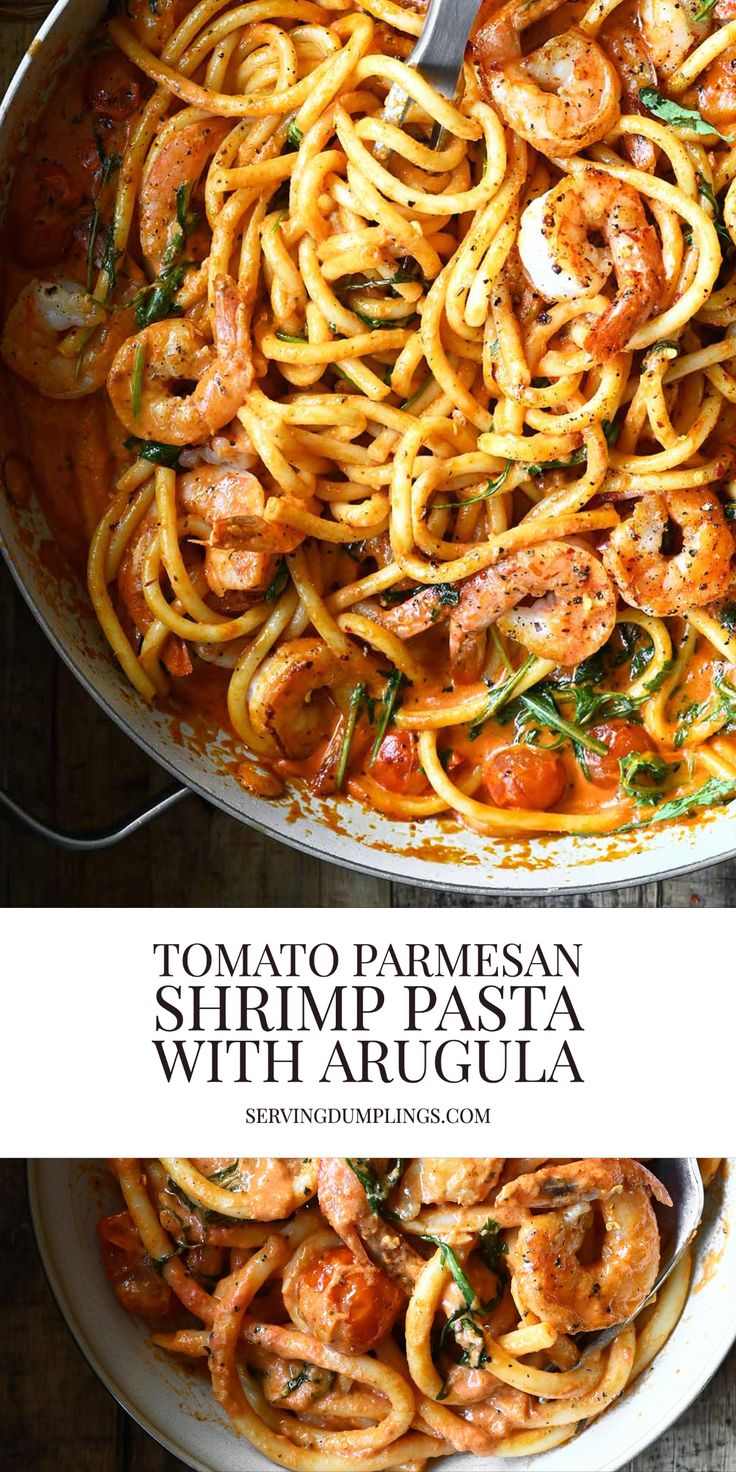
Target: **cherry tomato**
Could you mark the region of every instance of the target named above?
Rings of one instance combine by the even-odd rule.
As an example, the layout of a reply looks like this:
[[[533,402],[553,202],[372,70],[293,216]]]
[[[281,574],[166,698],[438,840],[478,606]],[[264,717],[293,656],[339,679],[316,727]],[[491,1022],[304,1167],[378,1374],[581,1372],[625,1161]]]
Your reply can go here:
[[[620,777],[619,760],[632,752],[650,752],[654,750],[654,746],[644,727],[620,720],[613,720],[589,729],[589,734],[605,744],[610,749],[605,756],[592,752],[586,752],[585,764],[591,781],[598,787],[617,787]]]
[[[88,101],[94,113],[116,121],[127,119],[139,108],[142,97],[142,89],[140,77],[128,59],[114,53],[105,53],[92,64],[88,73],[86,88]]]
[[[483,780],[490,799],[497,807],[546,810],[552,807],[562,798],[566,785],[566,775],[563,760],[553,752],[529,746],[515,746],[493,752],[485,761]]]
[[[415,735],[408,731],[391,731],[384,737],[370,772],[381,785],[390,791],[413,796],[424,795],[428,790],[429,784],[420,766]]]
[[[81,201],[81,192],[68,170],[59,162],[48,159],[39,160],[27,159],[18,169],[10,199],[8,217],[14,246],[21,263],[33,266],[57,264],[66,253],[71,239],[74,213]]]
[[[102,1260],[109,1281],[122,1306],[130,1313],[145,1318],[157,1319],[166,1316],[172,1306],[172,1292],[165,1280],[155,1269],[146,1253],[131,1214],[126,1211],[102,1218],[97,1227]]]
[[[381,1341],[392,1327],[402,1309],[404,1300],[400,1290],[384,1273],[368,1264],[357,1260],[345,1245],[325,1249],[313,1258],[299,1278],[296,1291],[298,1309],[309,1328],[322,1342],[341,1352],[357,1354],[367,1353]]]

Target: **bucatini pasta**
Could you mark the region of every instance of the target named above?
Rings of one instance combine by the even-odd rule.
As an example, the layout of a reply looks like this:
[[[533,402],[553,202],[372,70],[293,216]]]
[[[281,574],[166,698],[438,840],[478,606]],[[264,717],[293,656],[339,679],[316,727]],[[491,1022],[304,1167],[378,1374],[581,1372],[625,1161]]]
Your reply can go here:
[[[175,1355],[207,1360],[214,1394],[239,1433],[276,1465],[300,1472],[424,1471],[454,1452],[509,1457],[533,1454],[565,1442],[615,1401],[648,1365],[675,1327],[688,1293],[692,1265],[689,1248],[651,1303],[671,1198],[644,1162],[627,1159],[541,1160],[422,1158],[409,1160],[175,1158],[112,1161],[125,1209],[100,1221],[98,1231],[103,1263],[115,1294],[128,1312],[153,1321],[152,1342]],[[620,1330],[604,1348],[594,1348],[589,1335],[620,1324]],[[707,1186],[721,1163],[716,1159],[699,1162]]]
[[[453,813],[486,835],[605,832],[683,815],[730,799],[736,791],[733,564],[736,260],[736,109],[731,78],[736,31],[726,0],[694,10],[682,0],[582,4],[521,0],[481,7],[455,100],[447,101],[405,60],[422,26],[422,9],[390,0],[155,0],[130,0],[96,33],[61,81],[14,176],[5,239],[7,405],[64,550],[85,552],[89,593],[112,652],[144,701],[176,700],[229,724],[241,748],[240,781],[274,800],[294,781],[319,794],[341,791],[399,820]],[[391,85],[406,95],[400,116],[383,114]],[[5,470],[10,491],[18,479],[17,456]]]

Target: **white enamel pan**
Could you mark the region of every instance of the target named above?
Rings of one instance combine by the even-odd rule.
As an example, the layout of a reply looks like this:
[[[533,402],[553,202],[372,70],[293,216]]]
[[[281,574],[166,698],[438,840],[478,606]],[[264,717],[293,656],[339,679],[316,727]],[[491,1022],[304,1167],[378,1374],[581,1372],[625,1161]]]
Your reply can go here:
[[[281,803],[266,802],[243,791],[232,775],[236,743],[227,732],[214,733],[206,751],[170,712],[148,707],[129,686],[113,660],[75,577],[60,581],[51,577],[41,551],[51,532],[37,503],[21,512],[0,491],[0,539],[6,560],[20,589],[51,642],[87,690],[130,737],[175,778],[183,791],[193,791],[235,818],[301,850],[375,876],[457,892],[519,896],[565,895],[669,877],[732,857],[736,852],[736,817],[725,808],[661,828],[655,825],[632,834],[579,838],[563,836],[499,842],[438,821],[403,824],[349,802],[291,794]],[[80,44],[106,7],[97,0],[60,0],[21,64],[0,109],[0,178],[5,186],[24,139],[66,57]],[[115,841],[119,829],[96,836],[95,843]],[[123,827],[125,833],[145,819],[147,812]],[[91,846],[77,841],[66,836],[67,847]],[[12,796],[6,794],[2,804],[13,812]],[[176,800],[179,789],[165,800]]]

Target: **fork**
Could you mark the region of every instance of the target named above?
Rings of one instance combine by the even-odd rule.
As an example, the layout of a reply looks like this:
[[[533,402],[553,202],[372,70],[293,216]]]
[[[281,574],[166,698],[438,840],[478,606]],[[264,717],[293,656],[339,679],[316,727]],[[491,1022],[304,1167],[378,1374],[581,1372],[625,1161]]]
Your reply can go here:
[[[407,59],[407,64],[417,68],[425,80],[448,101],[453,101],[456,95],[468,39],[480,5],[480,0],[430,0],[423,29]],[[398,126],[402,122],[409,99],[407,93],[395,82],[387,94],[383,112],[383,119]],[[391,150],[385,145],[376,144],[373,155],[381,161],[387,158]],[[436,124],[430,146],[437,147],[443,130]]]

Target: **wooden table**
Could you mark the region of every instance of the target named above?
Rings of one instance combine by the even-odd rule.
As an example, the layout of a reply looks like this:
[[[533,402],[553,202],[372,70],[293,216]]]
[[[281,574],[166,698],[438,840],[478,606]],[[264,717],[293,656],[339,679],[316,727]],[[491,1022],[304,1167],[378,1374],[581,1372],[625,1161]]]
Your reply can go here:
[[[0,897],[7,906],[253,905],[292,906],[453,905],[451,897],[349,873],[276,844],[191,798],[119,848],[86,858],[49,850],[0,822]],[[36,1256],[26,1210],[22,1167],[6,1163],[0,1166],[0,1293],[4,1348],[0,1361],[0,1444],[5,1472],[177,1472],[183,1465],[162,1451],[113,1404],[76,1349],[57,1312]],[[0,780],[37,815],[63,827],[97,826],[124,814],[163,784],[160,771],[103,715],[59,661],[2,568],[0,572]],[[633,1465],[637,1472],[731,1472],[736,1468],[736,1359],[735,1355],[679,1425]],[[694,877],[570,901],[572,905],[669,906],[733,904],[736,866],[724,865]],[[0,83],[9,77],[34,31],[25,24],[0,24]],[[475,904],[507,905],[491,896]]]

